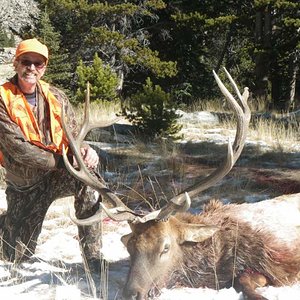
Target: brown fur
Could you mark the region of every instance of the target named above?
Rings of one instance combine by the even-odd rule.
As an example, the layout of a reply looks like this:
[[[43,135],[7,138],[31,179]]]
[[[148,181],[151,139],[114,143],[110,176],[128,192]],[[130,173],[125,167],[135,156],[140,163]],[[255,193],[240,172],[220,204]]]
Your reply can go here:
[[[277,238],[276,231],[273,232],[263,226],[253,226],[238,216],[242,211],[257,206],[253,203],[249,206],[241,205],[223,205],[218,201],[214,200],[204,207],[203,213],[196,215],[185,213],[177,214],[165,222],[150,221],[144,224],[132,225],[132,233],[123,239],[130,254],[131,260],[131,266],[124,292],[124,299],[143,299],[149,290],[158,289],[165,286],[207,287],[217,289],[232,286],[240,286],[249,299],[266,299],[255,292],[255,286],[268,284],[277,286],[291,284],[297,280],[300,270],[300,237],[299,228],[291,227],[291,233],[297,233],[290,244]],[[196,237],[190,233],[189,226],[200,226],[199,223],[209,227],[209,233]],[[258,208],[256,214],[258,219],[262,208]],[[268,210],[268,201],[264,201]]]

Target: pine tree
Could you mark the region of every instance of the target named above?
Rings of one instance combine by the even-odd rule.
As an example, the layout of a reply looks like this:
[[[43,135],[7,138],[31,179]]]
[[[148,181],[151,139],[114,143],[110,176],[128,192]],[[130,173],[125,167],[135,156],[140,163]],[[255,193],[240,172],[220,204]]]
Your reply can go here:
[[[177,105],[173,100],[171,94],[166,92],[158,85],[154,85],[150,78],[147,78],[142,90],[132,95],[128,101],[128,104],[125,110],[125,115],[127,119],[137,126],[137,128],[146,134],[147,138],[162,137],[171,137],[176,138],[176,133],[177,135],[181,128],[177,121],[180,116],[176,111]]]
[[[165,6],[164,1],[160,0],[128,1],[92,1],[58,0],[54,2],[49,0],[43,0],[42,4],[48,6],[51,19],[64,36],[64,44],[77,58],[83,58],[86,64],[91,63],[95,53],[98,53],[102,60],[107,64],[118,74],[119,82],[118,88],[120,92],[123,87],[124,79],[130,74],[138,71],[153,74],[154,76],[163,78],[176,75],[176,63],[171,61],[164,61],[160,59],[158,51],[153,51],[149,45],[149,27],[157,22],[157,16],[156,11],[163,9]]]
[[[172,35],[168,46],[175,51],[168,51],[168,58],[178,61],[178,82],[188,84],[191,88],[191,93],[202,98],[215,96],[215,85],[211,75],[211,69],[219,70],[220,66],[225,66],[235,78],[239,78],[240,84],[250,88],[253,98],[257,99],[259,103],[264,103],[265,107],[288,108],[287,103],[295,99],[296,80],[299,69],[299,47],[300,35],[299,28],[300,2],[295,0],[286,1],[278,0],[257,0],[253,1],[241,0],[234,1],[230,0],[186,0],[174,1],[167,1],[169,7],[168,13]]]
[[[14,47],[15,43],[14,36],[12,35],[9,37],[8,35],[2,27],[0,23],[0,47]]]
[[[76,103],[82,102],[85,97],[85,91],[87,82],[91,83],[90,84],[90,97],[91,101],[97,102],[105,100],[111,101],[118,99],[117,92],[117,87],[118,81],[117,76],[111,69],[108,65],[104,65],[103,61],[99,57],[97,52],[94,57],[93,64],[89,66],[85,66],[81,59],[76,71],[78,88],[76,94]]]
[[[72,68],[68,52],[60,47],[61,39],[60,33],[56,31],[54,27],[51,23],[49,16],[46,10],[41,14],[39,23],[37,26],[37,35],[40,40],[45,44],[46,44],[49,50],[49,63],[47,68],[47,72],[44,77],[45,80],[61,88],[69,95],[71,95],[70,89],[71,91]]]

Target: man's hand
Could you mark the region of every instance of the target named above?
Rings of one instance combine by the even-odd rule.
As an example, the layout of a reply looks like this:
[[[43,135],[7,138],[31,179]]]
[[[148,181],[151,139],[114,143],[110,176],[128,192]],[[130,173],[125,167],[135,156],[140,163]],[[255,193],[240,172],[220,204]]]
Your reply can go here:
[[[96,168],[99,162],[99,157],[97,153],[94,149],[89,146],[85,146],[80,148],[81,154],[84,162],[86,166],[90,169]],[[75,157],[74,156],[73,162],[73,166],[76,167],[78,166],[77,162]]]

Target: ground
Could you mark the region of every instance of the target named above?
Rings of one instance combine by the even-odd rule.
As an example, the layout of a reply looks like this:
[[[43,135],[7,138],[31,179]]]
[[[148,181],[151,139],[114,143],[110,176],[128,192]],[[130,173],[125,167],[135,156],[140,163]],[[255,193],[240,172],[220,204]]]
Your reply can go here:
[[[72,197],[56,201],[50,208],[43,227],[36,253],[28,262],[17,265],[11,264],[0,260],[0,292],[2,300],[55,300],[76,300],[99,299],[96,295],[93,299],[93,286],[82,263],[82,259],[77,239],[77,229],[69,217],[69,207],[72,203]],[[117,223],[105,217],[103,224],[104,234],[103,253],[110,265],[101,278],[95,275],[95,283],[97,290],[104,279],[104,296],[109,300],[113,300],[119,294],[124,283],[129,264],[127,252],[119,238],[130,231],[129,227],[126,222]],[[159,300],[175,300],[190,299],[213,300],[243,300],[243,297],[232,288],[219,290],[179,288],[171,290],[163,290]],[[290,287],[277,288],[271,287],[261,289],[261,294],[271,300],[298,300],[300,296],[300,283]],[[0,205],[2,211],[6,205],[4,190],[0,190]]]
[[[57,200],[49,209],[38,243],[35,255],[26,263],[16,265],[0,260],[0,295],[3,300],[71,300],[99,299],[97,292],[102,285],[103,299],[111,300],[116,299],[124,284],[129,264],[127,252],[119,238],[130,231],[127,223],[117,223],[107,218],[103,222],[103,252],[109,268],[104,266],[102,276],[94,276],[95,282],[92,281],[84,266],[77,238],[77,229],[69,217],[68,210],[72,205],[72,198]],[[99,144],[102,150],[110,149],[111,167],[104,175],[112,187],[116,186],[134,198],[138,197],[156,200],[162,194],[174,192],[191,183],[197,176],[206,176],[222,159],[228,134],[232,139],[233,134],[230,130],[216,129],[203,130],[203,126],[197,127],[199,119],[203,123],[208,116],[206,128],[217,125],[218,121],[209,113],[200,112],[195,115],[195,119],[187,119],[194,127],[184,127],[183,132],[187,140],[177,145],[174,154],[167,157],[163,150],[147,145],[134,145],[128,142],[128,136],[117,135],[112,137],[116,144],[112,147],[111,142]],[[224,180],[215,187],[204,193],[193,202],[193,209],[197,210],[200,202],[212,197],[219,197],[224,202],[254,202],[271,198],[283,194],[300,193],[300,158],[299,143],[295,142],[294,148],[287,152],[281,149],[264,152],[265,144],[248,140],[242,155],[237,164]],[[179,288],[171,290],[163,290],[159,300],[199,299],[204,300],[243,300],[243,297],[232,288],[218,291],[207,289],[191,289]],[[292,287],[268,288],[261,289],[261,294],[270,300],[300,300],[300,283]],[[0,189],[0,212],[5,210],[6,205],[4,189]],[[3,65],[0,68],[0,77],[13,70]],[[190,114],[184,117],[192,118]],[[102,130],[102,140],[105,135]],[[135,191],[140,190],[139,196]],[[111,135],[107,134],[111,140]]]

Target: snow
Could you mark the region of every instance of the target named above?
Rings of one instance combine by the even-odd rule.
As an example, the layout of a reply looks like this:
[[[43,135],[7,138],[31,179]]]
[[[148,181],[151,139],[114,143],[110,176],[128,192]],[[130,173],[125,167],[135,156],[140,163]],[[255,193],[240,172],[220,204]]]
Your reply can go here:
[[[68,206],[70,202],[67,198],[54,202],[48,211],[38,243],[36,253],[28,262],[17,265],[0,260],[0,300],[74,300],[101,299],[97,296],[93,296],[93,283],[84,267],[77,236],[77,228],[71,221],[68,215]],[[103,245],[101,251],[109,265],[108,270],[99,278],[94,278],[96,288],[100,287],[100,281],[107,279],[107,296],[103,300],[115,300],[120,293],[125,282],[129,266],[129,256],[126,249],[119,238],[131,231],[126,222],[117,223],[107,218],[103,220]],[[227,289],[215,290],[204,288],[178,288],[170,290],[164,288],[157,300],[180,300],[184,299],[211,300],[244,300],[243,296],[232,288]],[[300,282],[292,286],[258,288],[262,296],[270,300],[300,300]],[[223,144],[228,142],[228,137],[224,137],[223,130],[207,130],[204,135],[202,128],[182,128],[190,135],[187,141],[198,140],[199,133],[206,139],[213,139],[217,143]],[[182,114],[182,121],[193,118],[191,123],[197,123],[199,119],[210,126],[218,123],[217,117],[208,113],[200,112],[196,114]],[[252,194],[245,197],[246,202],[252,203],[268,198],[268,194]],[[284,202],[280,210],[281,215],[277,215],[274,223],[282,229],[282,225],[279,221],[286,221],[287,216],[284,210]],[[288,215],[288,221],[300,226],[300,220],[299,211],[295,210],[294,214]],[[0,188],[0,212],[6,209],[5,191]],[[269,146],[262,141],[247,141],[247,145],[259,145],[262,149]],[[256,218],[257,212],[247,212],[244,217],[250,221]],[[232,139],[234,132],[227,130],[227,134]],[[275,215],[271,211],[269,216],[265,216],[266,220]],[[111,147],[111,144],[103,144],[101,148]],[[300,164],[294,160],[295,168]],[[288,235],[283,231],[283,238]],[[230,199],[223,199],[225,203]],[[107,171],[106,178],[110,175]],[[148,166],[151,174],[150,166]]]
[[[59,300],[69,300],[98,299],[93,297],[89,285],[86,274],[82,271],[82,260],[78,243],[76,236],[77,228],[69,219],[66,207],[70,202],[62,200],[55,203],[50,207],[35,255],[27,262],[17,266],[0,260],[0,290],[1,300],[48,300],[52,299]],[[129,233],[130,229],[126,222],[117,223],[109,219],[104,219],[103,226],[104,231],[102,252],[110,265],[108,273],[108,300],[117,299],[115,295],[120,294],[128,269],[128,253],[119,238],[123,235]],[[165,300],[199,299],[204,300],[243,300],[242,294],[236,292],[233,288],[217,290],[202,288],[196,289],[190,288],[178,288],[170,290],[163,289],[158,299]],[[290,287],[270,287],[258,289],[262,295],[270,300],[300,300],[300,283]],[[0,208],[5,207],[5,192],[0,189]]]

